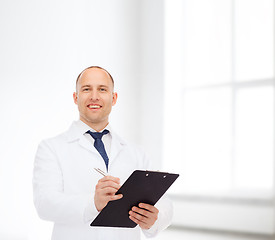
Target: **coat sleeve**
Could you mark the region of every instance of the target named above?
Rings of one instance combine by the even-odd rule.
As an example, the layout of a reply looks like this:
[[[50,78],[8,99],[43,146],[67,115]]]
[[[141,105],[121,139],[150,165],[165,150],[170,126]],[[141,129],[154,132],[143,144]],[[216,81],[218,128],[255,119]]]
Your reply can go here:
[[[51,145],[47,140],[42,141],[38,147],[34,162],[33,179],[33,194],[35,207],[40,218],[58,223],[67,223],[84,224],[90,222],[98,213],[95,207],[93,197],[93,193],[80,195],[64,193],[64,184],[62,175],[62,171],[53,147]]]

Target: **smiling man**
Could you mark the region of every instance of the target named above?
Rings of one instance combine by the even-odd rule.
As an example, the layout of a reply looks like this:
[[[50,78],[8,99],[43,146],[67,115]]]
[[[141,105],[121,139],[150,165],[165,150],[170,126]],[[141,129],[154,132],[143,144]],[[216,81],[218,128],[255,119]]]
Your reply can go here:
[[[116,201],[124,196],[115,194],[122,184],[135,169],[150,169],[150,162],[142,150],[138,147],[125,141],[114,132],[109,123],[109,116],[113,107],[117,101],[117,94],[114,90],[114,82],[112,77],[104,68],[93,66],[82,71],[77,78],[76,85],[76,90],[73,94],[74,103],[78,106],[79,120],[74,122],[66,132],[50,139],[43,140],[39,145],[35,159],[33,180],[34,196],[34,202],[40,218],[55,222],[51,240],[89,240],[96,239],[139,240],[141,231],[148,237],[154,236],[169,225],[172,217],[172,208],[170,202],[166,199],[160,199],[156,206],[141,203],[129,210],[129,218],[139,225],[134,229],[122,228],[106,228],[90,227],[90,223],[106,205],[110,201]],[[102,178],[93,168],[104,169],[109,175]]]
[[[94,130],[99,131],[103,129],[108,123],[109,115],[113,106],[116,104],[117,98],[117,93],[114,92],[114,84],[111,75],[101,68],[97,67],[91,67],[86,69],[78,76],[76,86],[76,91],[73,96],[75,104],[77,104],[81,121],[92,127]]]

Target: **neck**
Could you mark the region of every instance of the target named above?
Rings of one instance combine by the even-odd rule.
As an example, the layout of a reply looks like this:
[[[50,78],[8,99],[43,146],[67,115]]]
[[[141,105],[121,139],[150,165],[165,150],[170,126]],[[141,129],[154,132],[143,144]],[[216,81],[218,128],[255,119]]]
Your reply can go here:
[[[102,131],[109,123],[110,122],[104,123],[94,123],[88,122],[84,120],[81,118],[79,119],[94,130],[98,132]]]

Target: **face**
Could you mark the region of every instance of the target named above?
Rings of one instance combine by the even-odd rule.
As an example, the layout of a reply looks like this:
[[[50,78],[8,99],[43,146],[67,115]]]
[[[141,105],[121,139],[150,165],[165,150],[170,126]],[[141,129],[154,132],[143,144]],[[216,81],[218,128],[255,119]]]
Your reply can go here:
[[[109,115],[113,106],[116,104],[117,98],[117,93],[113,93],[113,83],[110,77],[104,70],[96,68],[91,68],[84,71],[78,80],[76,91],[73,95],[75,104],[79,105],[78,106],[79,114],[81,120],[95,130],[98,131],[102,130],[109,122]]]

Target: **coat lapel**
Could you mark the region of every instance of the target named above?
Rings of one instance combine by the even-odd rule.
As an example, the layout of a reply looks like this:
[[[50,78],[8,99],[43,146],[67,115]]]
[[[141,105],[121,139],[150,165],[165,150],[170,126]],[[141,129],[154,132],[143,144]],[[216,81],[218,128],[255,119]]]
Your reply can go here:
[[[117,135],[116,133],[112,132],[112,136],[111,149],[109,159],[111,161],[113,161],[124,148],[126,146],[126,142]]]
[[[91,142],[90,142],[86,139],[84,135],[82,135],[78,141],[79,145],[84,148],[88,150],[89,151],[94,152],[92,153],[98,154],[97,150],[92,146]]]
[[[78,123],[74,122],[73,122],[71,126],[68,130],[67,132],[68,142],[72,142],[77,141],[79,145],[87,150],[96,154],[98,154],[97,150],[96,150],[86,138],[79,130],[76,124]]]

